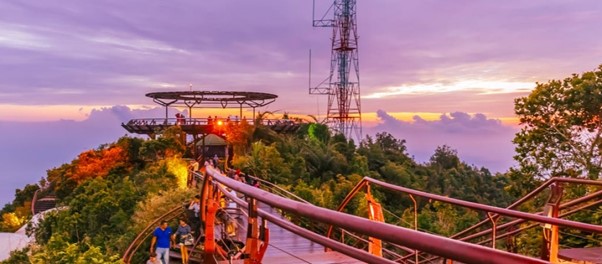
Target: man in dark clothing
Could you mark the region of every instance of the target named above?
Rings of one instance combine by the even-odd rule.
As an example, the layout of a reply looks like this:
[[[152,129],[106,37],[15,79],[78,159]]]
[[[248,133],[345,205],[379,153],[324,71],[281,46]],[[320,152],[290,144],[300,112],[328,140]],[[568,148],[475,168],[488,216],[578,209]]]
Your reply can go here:
[[[169,264],[169,253],[171,246],[171,239],[172,231],[167,222],[168,221],[162,220],[160,226],[155,229],[153,233],[153,237],[151,241],[151,247],[150,249],[151,253],[155,252],[160,260],[165,264]]]

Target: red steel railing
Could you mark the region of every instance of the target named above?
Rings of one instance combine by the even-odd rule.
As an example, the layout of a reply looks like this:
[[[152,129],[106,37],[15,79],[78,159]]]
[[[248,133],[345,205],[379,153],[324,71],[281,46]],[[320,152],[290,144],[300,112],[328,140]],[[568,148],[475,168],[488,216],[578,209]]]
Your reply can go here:
[[[456,260],[466,263],[502,263],[506,264],[517,263],[549,263],[545,261],[494,249],[421,232],[385,223],[376,222],[363,218],[295,201],[281,197],[223,176],[212,168],[207,167],[207,172],[211,175],[213,180],[257,200],[276,208],[311,219],[397,244],[450,259]],[[510,216],[519,217],[541,222],[579,228],[585,230],[591,230],[597,232],[602,232],[602,227],[559,219],[551,219],[511,210],[467,202],[422,192],[385,183],[366,177],[364,180],[380,184],[385,187],[437,200],[458,204],[467,207]],[[379,259],[379,261],[369,263],[387,263],[387,259]],[[343,249],[340,253],[347,254],[352,254]],[[319,243],[316,238],[308,238]]]

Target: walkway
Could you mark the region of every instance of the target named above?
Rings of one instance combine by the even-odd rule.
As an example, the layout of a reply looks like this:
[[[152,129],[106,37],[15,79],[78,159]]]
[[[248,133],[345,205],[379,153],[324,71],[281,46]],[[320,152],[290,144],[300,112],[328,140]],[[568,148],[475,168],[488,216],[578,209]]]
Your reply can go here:
[[[263,259],[263,263],[276,263],[299,264],[313,263],[316,264],[354,264],[363,262],[354,259],[337,252],[324,252],[324,247],[318,244],[297,235],[277,225],[268,222],[268,226],[270,234],[269,246]],[[260,202],[257,207],[273,215],[280,215],[278,211]],[[245,260],[236,260],[231,263],[243,263]],[[238,230],[238,233],[246,232],[246,227],[245,230]],[[230,263],[227,261],[223,261],[219,263]]]

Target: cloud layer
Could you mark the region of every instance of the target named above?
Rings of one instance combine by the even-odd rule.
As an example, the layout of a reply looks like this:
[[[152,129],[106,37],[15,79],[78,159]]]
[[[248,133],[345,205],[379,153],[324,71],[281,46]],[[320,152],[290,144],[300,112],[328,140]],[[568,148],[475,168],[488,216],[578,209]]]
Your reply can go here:
[[[377,126],[367,129],[368,133],[373,134],[380,132],[387,132],[400,139],[406,139],[409,153],[420,162],[426,162],[434,152],[437,146],[447,145],[457,150],[461,159],[466,162],[480,167],[483,166],[495,172],[504,172],[514,164],[512,157],[515,152],[511,141],[518,129],[513,127],[503,125],[499,120],[488,118],[482,114],[471,115],[463,112],[455,112],[448,114],[442,114],[438,120],[428,121],[418,116],[414,117],[413,121],[409,122],[396,119],[382,110],[378,110],[377,115],[381,121]]]
[[[312,29],[311,24],[311,3],[303,1],[182,1],[178,2],[118,1],[107,0],[88,2],[66,0],[60,4],[31,0],[17,0],[0,2],[0,104],[45,105],[55,104],[78,105],[129,105],[150,103],[142,95],[150,91],[187,90],[190,82],[194,89],[258,91],[276,93],[281,97],[271,108],[316,114],[318,107],[316,96],[308,96],[307,50],[312,48],[314,81],[327,77],[330,63],[330,29]],[[596,11],[602,7],[602,2],[595,0],[583,0],[578,5],[560,0],[506,1],[502,3],[465,1],[385,1],[361,1],[357,2],[362,91],[363,95],[398,99],[419,93],[418,103],[431,101],[435,93],[446,92],[457,95],[473,90],[483,93],[490,91],[501,93],[529,90],[534,82],[563,77],[596,67],[602,54],[602,28],[596,27],[602,20]],[[383,107],[383,103],[371,103],[364,104],[364,111],[371,112]],[[331,1],[317,1],[316,13],[319,17]],[[403,111],[398,104],[383,100],[388,111]],[[444,113],[455,110],[474,111],[440,103]],[[459,101],[467,106],[472,104],[471,97]],[[320,97],[322,112],[327,98]],[[507,100],[504,95],[490,97]]]

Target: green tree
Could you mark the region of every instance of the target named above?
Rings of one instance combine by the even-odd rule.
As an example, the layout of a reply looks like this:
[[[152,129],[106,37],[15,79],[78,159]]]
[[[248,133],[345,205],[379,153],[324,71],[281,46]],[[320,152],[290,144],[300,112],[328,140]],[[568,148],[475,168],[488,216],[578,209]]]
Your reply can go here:
[[[64,240],[60,236],[56,238],[54,236],[45,247],[44,249],[33,253],[29,260],[30,263],[38,264],[55,263],[94,264],[114,264],[123,263],[120,259],[120,255],[108,255],[103,252],[100,247],[91,245],[85,242],[79,243],[71,243]]]
[[[431,156],[430,161],[431,165],[435,166],[441,169],[448,170],[454,168],[459,168],[461,163],[456,150],[451,148],[446,145],[438,146],[433,155]]]
[[[562,80],[552,80],[545,83],[538,83],[535,89],[527,96],[515,99],[515,111],[523,127],[513,140],[516,145],[516,159],[521,167],[508,173],[509,180],[505,189],[516,195],[523,195],[549,177],[558,176],[598,179],[602,166],[602,65],[595,70],[573,75]],[[571,231],[560,237],[561,245],[571,247],[598,246],[599,242],[586,234]],[[541,240],[541,232],[529,230],[517,236],[517,244],[520,252],[533,255],[540,249],[531,245]],[[566,185],[564,198],[577,198],[595,190],[582,186]],[[600,219],[595,212],[582,212],[569,217],[575,221],[599,224]],[[537,198],[523,206],[535,210],[540,208],[546,197]]]
[[[413,163],[413,162],[406,152],[405,140],[401,139],[397,139],[389,133],[386,132],[376,133],[376,140],[369,136],[368,136],[362,141],[358,150],[358,154],[365,156],[368,160],[368,166],[370,170],[377,171],[389,161],[401,164],[405,162]]]
[[[168,128],[163,131],[158,139],[154,140],[148,140],[142,143],[139,149],[139,155],[143,158],[147,160],[154,160],[163,159],[167,157],[177,156],[181,156],[186,149],[183,139],[183,132],[179,126],[173,126]]]
[[[598,180],[602,167],[602,64],[598,69],[580,74],[574,74],[570,77],[563,80],[553,80],[546,83],[537,83],[536,87],[528,96],[515,99],[515,112],[524,126],[514,139],[517,154],[515,157],[524,171],[531,173],[533,177],[546,178],[558,175],[576,177],[585,177]]]
[[[267,146],[261,142],[256,142],[251,145],[251,149],[249,155],[245,157],[237,159],[233,162],[234,166],[249,172],[250,174],[276,183],[286,181],[290,176],[290,170],[284,161],[274,144]]]

